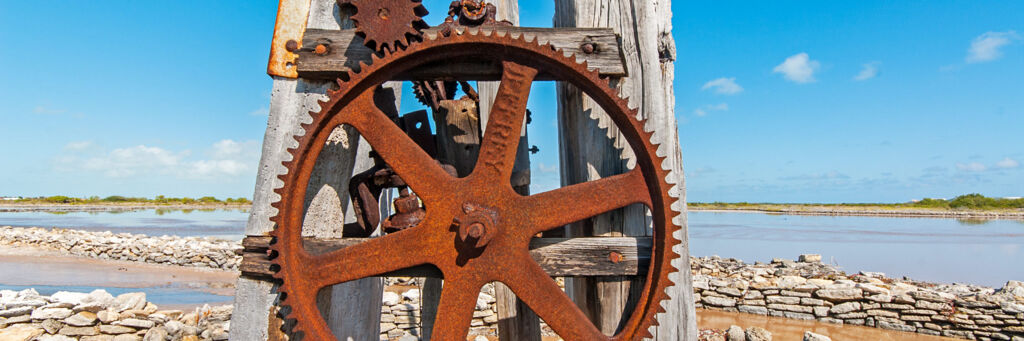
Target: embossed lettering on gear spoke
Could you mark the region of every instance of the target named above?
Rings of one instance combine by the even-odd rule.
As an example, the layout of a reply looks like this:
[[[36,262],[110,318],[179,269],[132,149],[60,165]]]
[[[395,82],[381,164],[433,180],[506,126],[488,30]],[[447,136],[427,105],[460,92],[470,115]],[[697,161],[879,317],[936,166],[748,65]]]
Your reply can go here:
[[[510,178],[512,168],[520,137],[520,132],[524,119],[531,85],[538,70],[512,62],[506,61],[503,64],[503,75],[485,131],[481,153],[474,172],[478,170],[487,170],[490,175],[499,178]]]

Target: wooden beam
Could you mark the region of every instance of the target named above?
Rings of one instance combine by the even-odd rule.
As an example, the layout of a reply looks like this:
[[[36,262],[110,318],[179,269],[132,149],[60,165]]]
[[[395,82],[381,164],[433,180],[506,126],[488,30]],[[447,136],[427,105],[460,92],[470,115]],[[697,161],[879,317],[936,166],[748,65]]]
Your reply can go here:
[[[681,256],[671,264],[679,271],[668,277],[678,285],[668,288],[669,301],[661,303],[667,312],[657,315],[658,321],[667,321],[653,328],[654,340],[692,341],[697,339],[692,284],[690,279],[685,210],[685,188],[683,180],[681,154],[676,124],[673,91],[675,48],[671,30],[671,0],[555,0],[554,27],[609,27],[622,37],[621,44],[626,67],[630,72],[627,77],[612,78],[620,92],[647,122],[645,129],[654,132],[652,142],[660,144],[659,154],[667,159],[658,167],[671,167],[671,172],[665,180],[675,185],[669,193],[679,200],[667,203],[677,215],[672,221],[683,229],[672,236],[682,242],[673,251]],[[594,180],[626,171],[634,156],[623,137],[596,103],[571,85],[560,83],[558,87],[559,103],[559,127],[561,166],[563,185]],[[635,304],[629,298],[636,293],[640,283],[627,277],[601,278],[566,278],[566,289],[599,329],[607,333],[615,332]],[[650,222],[641,206],[632,205],[570,226],[569,236],[649,236],[652,232],[646,228]]]
[[[536,36],[540,44],[549,43],[566,52],[576,54],[579,62],[587,61],[590,68],[598,69],[602,75],[621,77],[627,74],[621,54],[617,35],[609,28],[563,28],[557,29],[543,28],[490,26],[479,29],[517,36],[525,34],[528,40]],[[334,79],[356,67],[360,61],[369,63],[373,51],[365,47],[362,39],[356,35],[354,29],[335,30],[307,29],[303,39],[303,48],[299,50],[296,65],[299,77],[307,79]],[[471,62],[447,63],[419,68],[416,72],[399,76],[397,80],[452,79],[457,77],[465,80],[499,80],[501,73],[500,63],[485,61],[473,61]],[[583,53],[579,47],[586,42],[596,44],[597,48],[595,53],[589,54]],[[423,32],[427,38],[436,37],[437,28],[431,28]],[[326,53],[319,55],[314,51],[319,44],[327,47]],[[551,80],[551,77],[542,73],[537,80]]]
[[[619,238],[534,238],[530,243],[531,256],[550,276],[642,276],[646,274],[651,250],[652,238],[643,238],[623,237]],[[250,236],[243,240],[244,253],[240,269],[243,275],[251,277],[266,278],[274,273],[267,252],[272,237],[262,236]],[[325,239],[305,238],[304,249],[312,254],[322,254],[358,244],[366,240],[361,238]],[[433,266],[421,266],[388,273],[382,276],[430,277],[441,278],[441,273]],[[620,254],[622,258],[617,262],[613,262],[612,252]]]

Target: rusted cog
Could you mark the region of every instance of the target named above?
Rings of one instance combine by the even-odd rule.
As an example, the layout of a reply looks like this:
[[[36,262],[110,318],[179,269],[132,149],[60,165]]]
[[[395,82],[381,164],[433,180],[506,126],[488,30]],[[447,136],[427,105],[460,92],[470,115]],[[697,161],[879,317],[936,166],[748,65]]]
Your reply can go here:
[[[420,39],[422,30],[429,26],[422,19],[428,12],[419,0],[337,0],[338,5],[355,7],[356,11],[350,18],[355,22],[358,34],[364,38],[365,45],[378,51],[392,51],[403,48]]]
[[[293,331],[304,333],[307,340],[335,340],[316,305],[317,291],[327,286],[425,264],[437,266],[445,280],[432,336],[437,341],[465,340],[481,286],[494,280],[504,283],[565,340],[637,340],[652,336],[647,329],[656,324],[655,315],[664,310],[659,303],[668,298],[669,274],[676,271],[670,261],[679,257],[671,249],[681,242],[671,235],[681,228],[672,222],[679,213],[669,208],[675,200],[669,193],[668,173],[644,123],[604,78],[549,46],[505,36],[468,33],[430,39],[375,58],[370,66],[363,65],[322,102],[320,112],[312,112],[313,123],[302,125],[306,133],[298,137],[298,148],[289,150],[293,160],[284,163],[289,173],[280,176],[284,183],[277,209],[273,262],[279,268],[274,276],[281,280],[282,304],[291,307],[286,318],[294,321]],[[651,257],[642,292],[628,320],[614,337],[604,336],[532,258],[527,248],[533,235],[632,204],[645,204],[651,211],[654,231]],[[325,254],[312,254],[304,249],[301,231],[307,186],[316,161],[333,129],[346,124],[355,129],[422,200],[427,213],[416,226]],[[513,190],[510,179],[532,80],[541,72],[581,89],[606,111],[636,153],[636,168],[625,173],[529,196],[521,196]],[[414,68],[431,63],[488,59],[503,67],[502,78],[473,172],[462,179],[451,176],[373,104],[378,85]]]

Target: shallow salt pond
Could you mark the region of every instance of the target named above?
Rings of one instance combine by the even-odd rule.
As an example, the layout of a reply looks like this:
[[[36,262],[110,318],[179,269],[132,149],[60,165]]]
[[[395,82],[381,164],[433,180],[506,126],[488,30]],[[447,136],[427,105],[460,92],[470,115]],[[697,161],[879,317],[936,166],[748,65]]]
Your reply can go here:
[[[0,290],[20,290],[33,288],[43,295],[49,295],[57,291],[88,292],[97,289],[103,289],[114,295],[129,292],[146,292],[148,300],[164,309],[188,309],[205,304],[215,305],[232,303],[234,292],[234,284],[238,273],[226,271],[140,263],[123,261],[99,260],[60,255],[50,252],[0,247]]]
[[[966,283],[1000,287],[1010,280],[1024,280],[1024,267],[1019,265],[1024,256],[1024,221],[1010,220],[962,220],[946,218],[901,218],[880,217],[775,215],[760,213],[720,212],[689,212],[690,254],[696,256],[718,255],[722,257],[740,259],[748,263],[757,261],[768,262],[774,257],[794,259],[800,254],[810,253],[821,254],[824,262],[836,264],[849,273],[860,271],[884,272],[891,277],[907,276],[913,279],[941,283]]]
[[[248,209],[135,209],[130,210],[86,211],[62,211],[0,212],[0,226],[39,227],[51,227],[68,228],[91,231],[111,231],[115,233],[124,233],[143,234],[152,236],[169,235],[185,236],[218,237],[231,240],[241,240],[248,217]]]
[[[892,277],[907,276],[914,279],[944,283],[960,282],[1000,287],[1009,279],[1024,280],[1024,268],[1018,264],[1024,257],[1024,222],[1011,220],[967,221],[945,218],[898,218],[876,217],[775,215],[759,213],[725,212],[689,212],[690,254],[697,256],[716,255],[741,259],[746,262],[769,262],[773,257],[794,258],[803,253],[822,254],[825,262],[837,264],[848,272],[867,271],[883,272]],[[73,228],[87,230],[138,233],[149,235],[212,236],[236,240],[241,240],[248,217],[247,209],[190,210],[144,209],[118,212],[0,212],[0,225]],[[61,283],[13,283],[8,275],[0,275],[0,285],[52,285],[55,289],[94,286],[111,287],[144,288],[131,279],[109,276],[104,284],[90,284],[82,279],[99,276],[59,270],[56,274]],[[155,296],[161,290],[169,293],[167,297],[184,297],[202,290],[185,290],[177,296],[178,288],[166,287],[167,289],[152,289]],[[50,269],[40,266],[20,268],[28,277],[37,277]],[[10,274],[3,268],[13,262],[11,258],[0,255],[0,274]],[[160,283],[146,288],[164,288]]]

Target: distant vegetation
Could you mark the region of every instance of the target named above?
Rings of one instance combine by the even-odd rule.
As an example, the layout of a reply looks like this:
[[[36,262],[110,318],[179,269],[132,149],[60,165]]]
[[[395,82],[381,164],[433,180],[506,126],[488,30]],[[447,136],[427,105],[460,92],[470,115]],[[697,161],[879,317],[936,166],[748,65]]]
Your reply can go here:
[[[928,198],[909,204],[914,207],[957,209],[1024,209],[1024,198],[1013,199],[995,198],[990,198],[977,193],[958,196],[952,200],[934,199]]]
[[[1024,198],[1009,199],[1005,198],[990,198],[977,193],[958,196],[950,200],[928,198],[914,202],[902,203],[851,203],[829,204],[800,204],[778,203],[750,203],[746,202],[732,203],[717,202],[707,203],[694,202],[687,205],[696,208],[724,208],[741,209],[745,208],[756,209],[768,206],[810,206],[843,207],[882,208],[914,208],[956,210],[990,210],[1013,209],[1024,209]]]
[[[199,198],[182,197],[184,198],[167,197],[160,195],[154,198],[134,197],[128,197],[115,195],[102,198],[95,196],[84,198],[79,198],[60,195],[56,196],[31,198],[24,198],[13,201],[20,203],[44,203],[67,204],[90,204],[123,203],[160,204],[175,205],[182,205],[225,204],[251,204],[250,200],[246,198],[227,198],[222,200],[211,196],[207,196]]]

